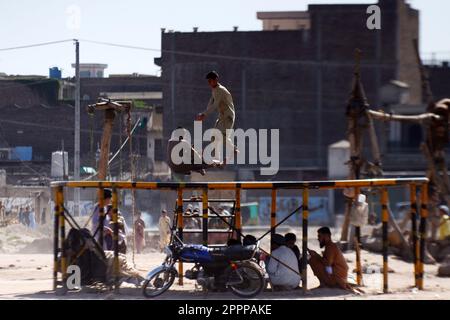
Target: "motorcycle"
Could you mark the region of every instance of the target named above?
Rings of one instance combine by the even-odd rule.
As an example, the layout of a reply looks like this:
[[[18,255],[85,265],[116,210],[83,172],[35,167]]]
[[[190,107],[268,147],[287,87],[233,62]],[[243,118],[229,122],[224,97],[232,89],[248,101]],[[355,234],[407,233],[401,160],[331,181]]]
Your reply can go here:
[[[174,266],[176,262],[190,263],[194,263],[193,267],[185,272],[184,278],[194,280],[204,291],[215,290],[229,290],[234,294],[240,297],[246,298],[250,298],[259,294],[265,286],[264,272],[259,264],[256,262],[259,254],[259,242],[251,246],[234,245],[222,248],[209,248],[205,246],[192,244],[184,244],[177,235],[174,235],[172,243],[165,248],[166,257],[162,265],[150,271],[147,276],[143,284],[143,295],[150,298],[161,295],[171,287],[175,279],[179,274]]]

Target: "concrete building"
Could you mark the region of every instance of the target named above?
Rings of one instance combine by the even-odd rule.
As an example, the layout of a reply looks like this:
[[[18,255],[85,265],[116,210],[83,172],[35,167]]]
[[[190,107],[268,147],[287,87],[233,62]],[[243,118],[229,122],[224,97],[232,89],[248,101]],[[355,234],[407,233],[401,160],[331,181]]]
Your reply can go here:
[[[311,23],[309,12],[305,11],[289,11],[285,12],[257,12],[257,18],[263,22],[263,30],[269,31],[272,30],[293,30],[310,29]]]
[[[104,71],[108,66],[107,64],[93,63],[80,63],[79,67],[80,69],[80,78],[103,78],[104,76]],[[75,68],[75,64],[72,64],[72,67]]]
[[[419,37],[419,13],[403,0],[381,0],[377,3],[381,9],[382,30],[368,30],[366,26],[368,4],[350,5],[309,5],[307,12],[290,14],[284,13],[257,13],[264,26],[262,31],[198,32],[162,32],[162,56],[154,61],[162,67],[164,132],[164,140],[168,139],[172,130],[181,125],[192,130],[194,115],[204,110],[210,96],[210,91],[204,78],[207,71],[216,70],[221,75],[220,81],[232,92],[237,113],[236,127],[261,129],[280,128],[280,156],[281,170],[276,178],[297,179],[312,175],[316,178],[326,178],[328,146],[346,137],[345,107],[349,96],[354,69],[354,49],[362,49],[361,73],[368,100],[372,107],[389,110],[390,106],[382,106],[379,89],[393,80],[405,83],[409,89],[408,105],[421,106],[421,89],[419,69],[414,54],[413,40]],[[389,127],[377,125],[380,147],[385,159],[384,164],[387,168],[395,168],[414,163],[405,159],[397,161],[396,155],[390,155],[387,140]],[[255,172],[260,168],[253,166],[239,166],[241,176],[246,169]],[[204,126],[213,126],[213,119],[208,119]],[[414,153],[420,165],[421,155],[418,151]]]

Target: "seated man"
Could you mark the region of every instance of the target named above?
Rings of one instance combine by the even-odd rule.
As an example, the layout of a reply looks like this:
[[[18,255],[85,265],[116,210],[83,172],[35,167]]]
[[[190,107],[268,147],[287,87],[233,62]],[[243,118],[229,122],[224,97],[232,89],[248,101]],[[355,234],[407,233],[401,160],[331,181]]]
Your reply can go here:
[[[293,233],[286,233],[285,236],[286,246],[292,250],[296,256],[298,263],[299,270],[301,270],[301,256],[300,251],[297,245],[296,244],[296,235]]]
[[[167,152],[168,164],[174,173],[189,175],[193,171],[198,172],[203,175],[206,173],[205,169],[216,167],[221,164],[217,162],[210,164],[205,163],[202,157],[191,145],[185,138],[188,133],[186,129],[181,128],[177,128],[172,134],[171,138],[168,142],[167,148]],[[183,162],[179,163],[178,162],[182,161],[184,156],[187,156],[183,153],[186,151],[191,154],[188,163]],[[172,152],[173,153],[175,146],[182,153],[175,151],[174,156],[178,157],[177,161],[174,161]]]
[[[308,253],[310,254],[309,264],[313,270],[314,274],[320,281],[320,287],[326,287],[346,289],[351,289],[347,281],[348,266],[342,253],[337,245],[331,240],[331,230],[327,227],[321,227],[318,231],[318,240],[321,248],[326,247],[322,257],[317,252],[308,249]]]
[[[293,251],[286,246],[285,238],[279,234],[274,234],[272,237],[272,251],[271,256],[267,264],[266,269],[272,285],[275,290],[289,290],[294,289],[299,286],[301,278],[299,274],[298,261]]]

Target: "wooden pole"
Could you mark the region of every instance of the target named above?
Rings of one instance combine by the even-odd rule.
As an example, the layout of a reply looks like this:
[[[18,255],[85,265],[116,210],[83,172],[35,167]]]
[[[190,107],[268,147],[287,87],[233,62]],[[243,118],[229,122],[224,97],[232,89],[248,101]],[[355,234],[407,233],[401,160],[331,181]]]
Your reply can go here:
[[[105,180],[107,174],[109,158],[110,146],[113,128],[115,116],[115,111],[112,109],[106,109],[105,112],[104,122],[101,143],[101,149],[99,162],[98,169],[98,180]]]

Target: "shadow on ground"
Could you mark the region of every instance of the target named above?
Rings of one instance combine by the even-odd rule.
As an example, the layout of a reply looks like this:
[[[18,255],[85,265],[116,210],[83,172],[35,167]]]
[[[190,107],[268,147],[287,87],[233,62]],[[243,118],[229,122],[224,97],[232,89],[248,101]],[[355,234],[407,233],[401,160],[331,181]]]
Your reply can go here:
[[[15,296],[16,299],[31,299],[84,300],[142,300],[149,299],[144,297],[140,288],[121,288],[117,294],[114,290],[99,290],[88,288],[83,288],[82,290],[76,291],[67,291],[65,294],[61,289],[56,292],[52,290],[48,291],[41,291],[31,294],[23,294]],[[338,289],[320,288],[309,290],[305,293],[301,290],[297,290],[277,292],[264,291],[253,299],[260,300],[275,300],[298,299],[336,299],[349,297],[355,295],[346,291]],[[238,297],[230,292],[209,292],[205,293],[201,291],[175,290],[170,290],[160,296],[152,299],[156,300],[243,300],[243,298]]]

